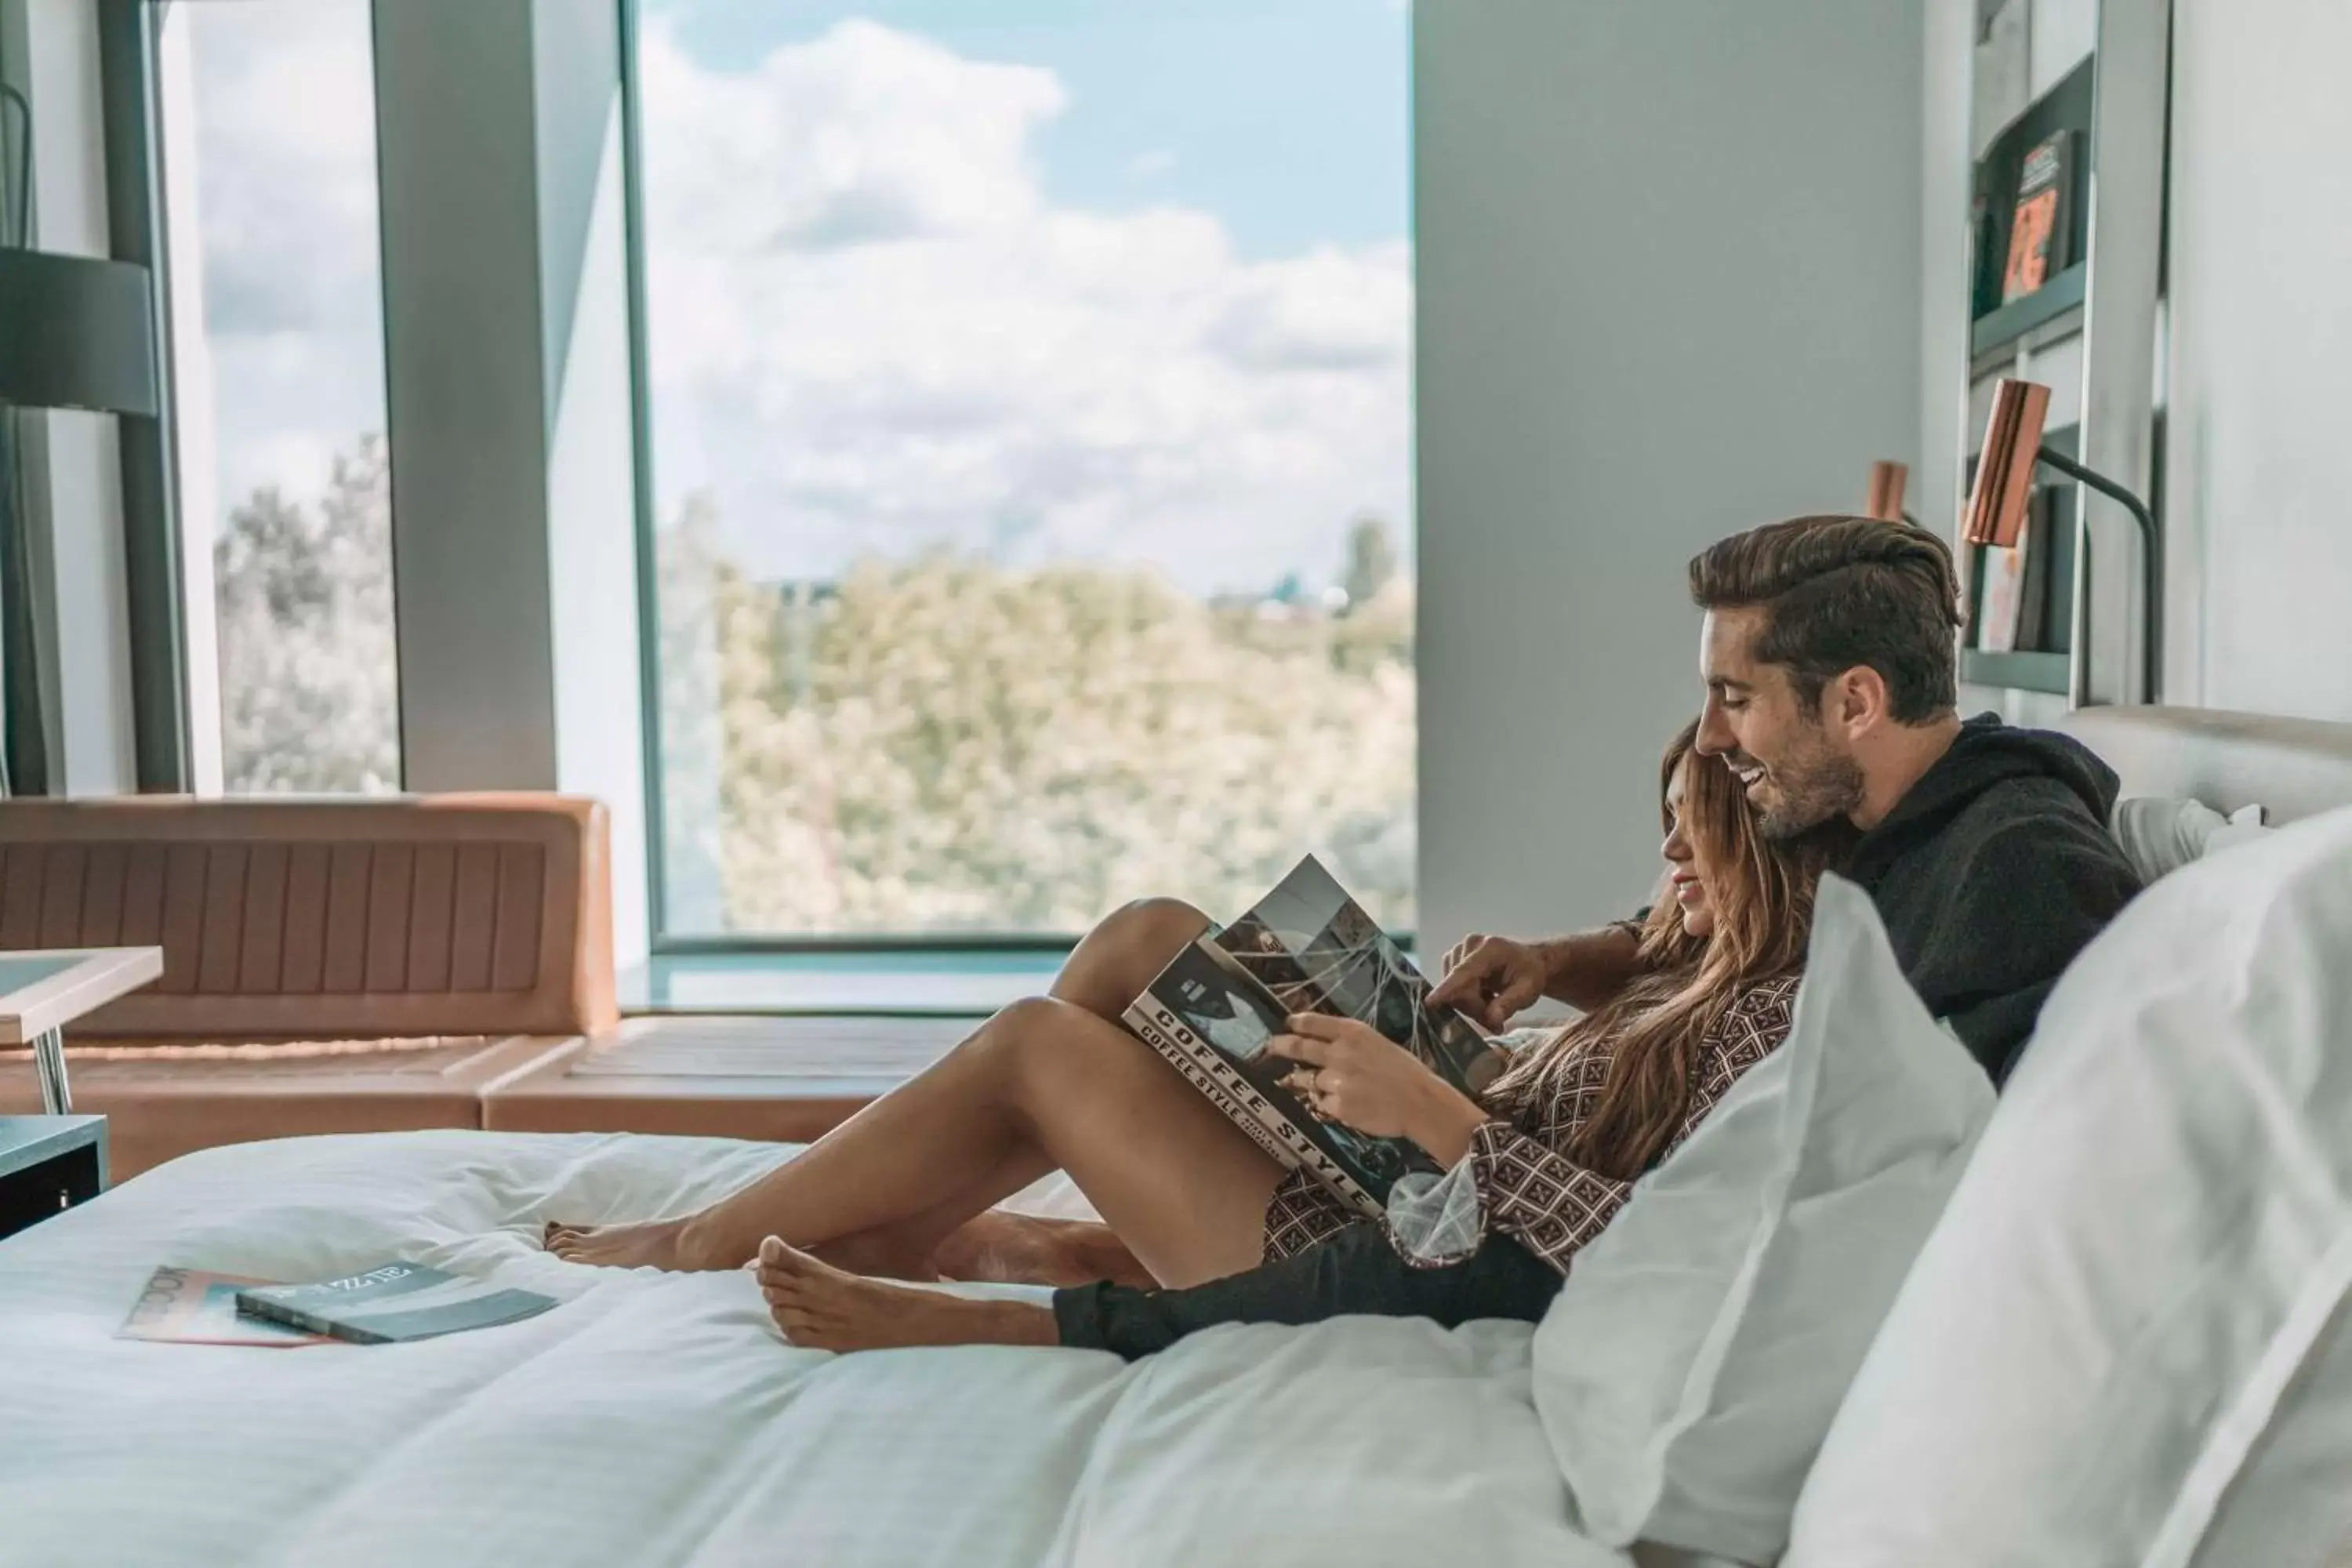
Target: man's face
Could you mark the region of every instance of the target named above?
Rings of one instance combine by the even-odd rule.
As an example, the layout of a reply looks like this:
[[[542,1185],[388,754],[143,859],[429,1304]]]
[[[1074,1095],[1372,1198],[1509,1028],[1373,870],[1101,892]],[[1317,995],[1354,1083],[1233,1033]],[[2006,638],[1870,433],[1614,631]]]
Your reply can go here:
[[[1825,723],[1820,708],[1802,703],[1785,667],[1756,662],[1749,650],[1763,624],[1763,608],[1748,606],[1707,612],[1702,628],[1702,674],[1706,691],[1696,743],[1701,754],[1722,755],[1742,784],[1767,837],[1786,838],[1856,808],[1863,803],[1863,773],[1838,727]]]

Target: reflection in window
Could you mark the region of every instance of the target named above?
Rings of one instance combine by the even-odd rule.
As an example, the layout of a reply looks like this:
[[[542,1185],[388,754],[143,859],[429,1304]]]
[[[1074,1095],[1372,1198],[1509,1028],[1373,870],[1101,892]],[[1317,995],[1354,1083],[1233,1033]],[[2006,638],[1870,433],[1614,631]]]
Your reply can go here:
[[[388,791],[399,788],[400,768],[379,250],[372,22],[369,0],[178,0],[162,12],[167,205],[172,227],[175,377],[184,525],[192,546],[212,542],[221,769],[228,791]]]
[[[1311,849],[1391,926],[1413,920],[1415,777],[1405,7],[1363,0],[1297,0],[1280,6],[777,5],[740,0],[643,0],[638,62],[656,504],[666,904],[670,933],[1074,932],[1125,898],[1175,893],[1230,916]]]

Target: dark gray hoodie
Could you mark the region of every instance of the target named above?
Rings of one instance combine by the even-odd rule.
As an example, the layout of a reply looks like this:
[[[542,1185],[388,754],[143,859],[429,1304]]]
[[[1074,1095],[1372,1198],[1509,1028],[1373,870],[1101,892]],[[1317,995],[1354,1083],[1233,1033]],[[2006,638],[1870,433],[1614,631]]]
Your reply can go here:
[[[2119,783],[2114,772],[2077,741],[2054,732],[2009,727],[1987,713],[1965,722],[1952,746],[1850,852],[1844,873],[1872,895],[1902,968],[1934,1015],[1948,1018],[1997,1084],[2007,1077],[2060,973],[2139,889],[2137,879],[2106,829]]]

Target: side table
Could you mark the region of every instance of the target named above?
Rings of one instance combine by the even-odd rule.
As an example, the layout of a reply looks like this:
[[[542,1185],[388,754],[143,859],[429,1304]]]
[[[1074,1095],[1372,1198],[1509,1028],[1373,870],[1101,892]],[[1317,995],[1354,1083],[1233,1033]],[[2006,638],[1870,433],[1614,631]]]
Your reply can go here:
[[[46,1111],[52,1116],[68,1115],[72,1109],[61,1031],[64,1026],[99,1007],[160,977],[163,970],[163,949],[151,946],[0,952],[0,1046],[32,1046]]]
[[[10,1236],[71,1206],[99,1195],[106,1186],[106,1119],[102,1116],[0,1117],[0,1237]]]

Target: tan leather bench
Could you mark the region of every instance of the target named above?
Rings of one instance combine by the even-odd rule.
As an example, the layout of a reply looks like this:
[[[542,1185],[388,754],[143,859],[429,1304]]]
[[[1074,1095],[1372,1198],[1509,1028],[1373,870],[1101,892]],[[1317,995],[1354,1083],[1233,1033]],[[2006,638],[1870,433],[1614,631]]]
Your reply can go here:
[[[165,972],[156,985],[92,1014],[67,1040],[77,1109],[109,1115],[112,1168],[121,1177],[213,1143],[308,1133],[480,1126],[482,1093],[614,1023],[607,817],[596,802],[547,794],[200,801],[180,797],[0,802],[0,949],[152,944],[164,948]],[[37,1091],[26,1052],[0,1053],[0,1113],[37,1110]]]

